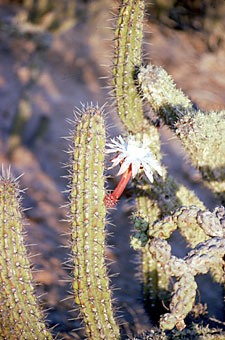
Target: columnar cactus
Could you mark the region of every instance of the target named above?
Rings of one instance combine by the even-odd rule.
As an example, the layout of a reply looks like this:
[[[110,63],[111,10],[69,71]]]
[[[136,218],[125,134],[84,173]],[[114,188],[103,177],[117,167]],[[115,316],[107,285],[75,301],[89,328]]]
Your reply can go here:
[[[136,67],[141,65],[141,49],[143,32],[144,0],[124,0],[121,6],[118,23],[115,36],[115,52],[113,72],[113,84],[116,103],[117,107],[117,111],[123,123],[129,132],[135,133],[139,131],[143,128],[143,119],[144,115],[143,112],[142,101],[138,93],[135,81],[135,77]]]
[[[20,202],[20,192],[17,181],[13,179],[10,171],[6,172],[3,169],[3,173],[0,179],[0,339],[9,340],[51,340],[53,335],[46,329],[43,312],[39,309],[37,299],[35,295],[31,270],[23,235],[23,226]]]
[[[93,340],[102,339],[108,340],[113,339],[119,339],[119,331],[114,319],[113,314],[107,269],[104,262],[105,254],[105,222],[106,209],[104,203],[105,192],[104,185],[104,173],[105,126],[103,108],[88,106],[78,113],[79,117],[76,123],[76,132],[74,136],[72,173],[71,184],[71,202],[72,248],[75,266],[74,271],[74,281],[73,285],[75,293],[75,301],[80,306],[84,321],[86,325],[86,331],[88,338]]]

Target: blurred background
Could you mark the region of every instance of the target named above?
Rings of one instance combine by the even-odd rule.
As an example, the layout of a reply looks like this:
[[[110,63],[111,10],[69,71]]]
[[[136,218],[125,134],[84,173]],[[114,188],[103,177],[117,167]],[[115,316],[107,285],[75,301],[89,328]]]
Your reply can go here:
[[[63,207],[68,201],[68,194],[64,192],[68,186],[67,170],[65,166],[70,161],[66,152],[69,142],[62,138],[68,136],[72,126],[67,123],[67,119],[73,119],[73,110],[86,102],[102,105],[106,102],[108,132],[109,136],[114,136],[123,130],[114,110],[110,104],[109,90],[113,51],[113,27],[115,27],[118,2],[110,0],[20,0],[14,1],[0,0],[0,161],[6,168],[10,165],[15,176],[25,173],[20,181],[21,189],[27,188],[23,197],[23,207],[32,209],[25,210],[27,238],[34,268],[34,280],[38,284],[37,291],[47,312],[48,322],[60,339],[80,339],[84,338],[71,296],[71,273],[67,263],[70,257],[69,249],[65,247],[69,242],[69,226],[66,221],[67,208]],[[225,106],[225,0],[160,0],[146,1],[145,40],[143,47],[145,60],[163,67],[173,76],[178,87],[183,89],[198,107],[204,110],[222,110]],[[115,288],[116,307],[119,307],[118,315],[123,334],[131,335],[149,329],[151,322],[142,305],[141,282],[137,279],[138,267],[137,256],[129,245],[131,225],[129,218],[133,207],[132,202],[126,199],[130,196],[129,189],[123,196],[116,210],[109,215],[113,226],[106,227],[114,235],[107,240],[110,247],[106,251],[109,259],[115,263],[110,266],[110,274],[119,274],[112,277],[112,284]],[[211,210],[219,203],[203,186],[199,174],[184,157],[183,151],[177,140],[171,140],[171,134],[165,127],[161,127],[162,150],[165,155],[163,160],[169,171],[176,179],[192,188]],[[223,289],[217,285],[212,285],[211,278],[199,277],[201,304],[207,303],[209,315],[224,322]],[[177,234],[176,239],[177,244],[176,255],[183,256],[187,251],[184,241]],[[108,186],[114,187],[118,179],[113,176]]]

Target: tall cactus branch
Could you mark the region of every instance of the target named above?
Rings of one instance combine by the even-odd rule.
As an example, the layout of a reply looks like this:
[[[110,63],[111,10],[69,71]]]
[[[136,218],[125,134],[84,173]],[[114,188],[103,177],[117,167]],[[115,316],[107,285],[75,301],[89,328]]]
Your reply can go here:
[[[138,94],[136,84],[135,86],[136,70],[141,64],[141,48],[143,32],[144,2],[143,0],[124,0],[120,10],[118,23],[115,35],[115,52],[113,74],[113,83],[116,100],[118,114],[126,128],[130,132],[135,133],[139,131],[143,128],[143,113],[142,100]]]
[[[0,181],[0,316],[0,339],[9,340],[53,340],[52,335],[45,327],[43,312],[39,309],[37,299],[35,295],[31,270],[26,248],[24,243],[23,234],[23,226],[20,201],[20,191],[18,187],[18,183],[12,178],[10,172],[6,173],[3,171]]]
[[[106,209],[104,203],[105,192],[104,187],[104,177],[103,173],[104,167],[105,127],[103,113],[103,109],[91,106],[82,110],[76,129],[74,137],[74,146],[72,172],[71,205],[72,238],[73,242],[72,248],[75,266],[74,271],[74,279],[75,301],[80,306],[83,318],[86,325],[86,332],[89,338],[95,340],[101,339],[110,340],[119,339],[119,330],[114,320],[112,306],[107,269],[104,261],[105,255],[105,221]]]

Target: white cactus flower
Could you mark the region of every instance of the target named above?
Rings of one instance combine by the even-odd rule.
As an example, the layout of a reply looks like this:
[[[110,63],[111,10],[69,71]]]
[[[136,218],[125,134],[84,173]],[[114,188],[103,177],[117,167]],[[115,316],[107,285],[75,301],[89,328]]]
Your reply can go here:
[[[109,148],[106,149],[106,153],[118,153],[116,157],[111,160],[113,164],[111,169],[121,163],[121,167],[117,175],[123,174],[129,167],[131,165],[132,175],[133,179],[136,176],[140,169],[143,169],[146,175],[150,182],[153,182],[153,172],[155,171],[162,176],[162,169],[159,163],[151,152],[149,148],[149,141],[144,139],[143,143],[135,140],[134,136],[130,135],[126,142],[120,134],[105,145]]]

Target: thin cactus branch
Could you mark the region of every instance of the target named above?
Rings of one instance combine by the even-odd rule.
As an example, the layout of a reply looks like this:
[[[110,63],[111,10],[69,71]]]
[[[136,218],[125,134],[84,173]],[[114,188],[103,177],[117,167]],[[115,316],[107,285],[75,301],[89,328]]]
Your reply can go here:
[[[135,83],[136,73],[137,67],[139,67],[141,63],[141,48],[143,32],[144,0],[125,0],[121,6],[120,10],[118,23],[115,34],[115,52],[113,74],[113,85],[116,98],[117,111],[124,125],[129,132],[135,133],[143,129],[143,119],[144,115],[143,112],[142,101],[138,93]]]
[[[73,242],[72,248],[75,266],[74,271],[74,279],[75,301],[80,306],[82,315],[86,326],[86,332],[89,339],[97,340],[98,339],[112,340],[119,339],[119,329],[115,322],[112,309],[111,294],[105,261],[105,222],[106,209],[104,203],[105,190],[104,189],[104,177],[103,173],[104,167],[105,127],[103,109],[91,106],[85,108],[80,112],[74,137],[72,174],[71,203],[72,238]]]
[[[23,340],[27,339],[38,340],[53,340],[52,335],[45,327],[43,312],[39,310],[37,298],[35,294],[31,270],[23,235],[23,226],[20,199],[20,192],[17,181],[13,179],[11,173],[3,171],[0,181],[0,273],[0,312],[1,316],[0,327],[0,339],[9,340]]]

